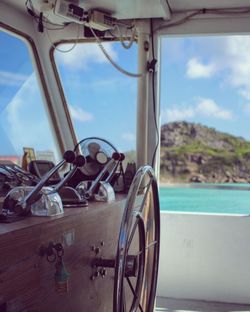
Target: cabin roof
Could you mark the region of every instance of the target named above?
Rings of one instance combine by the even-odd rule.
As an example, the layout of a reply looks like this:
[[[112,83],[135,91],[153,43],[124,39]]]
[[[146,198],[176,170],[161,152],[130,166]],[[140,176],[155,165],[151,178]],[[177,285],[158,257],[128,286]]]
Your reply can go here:
[[[140,18],[159,18],[170,19],[172,14],[182,11],[187,11],[201,9],[236,9],[250,6],[250,0],[219,0],[221,1],[213,0],[154,0],[156,1],[148,0],[127,0],[79,0],[79,4],[87,8],[85,9],[100,8],[113,13],[113,16],[119,19]],[[25,4],[26,0],[2,0],[2,2],[12,6],[21,11],[26,12]],[[42,1],[38,0],[32,0],[34,5]],[[73,0],[70,2],[78,2],[77,0]]]

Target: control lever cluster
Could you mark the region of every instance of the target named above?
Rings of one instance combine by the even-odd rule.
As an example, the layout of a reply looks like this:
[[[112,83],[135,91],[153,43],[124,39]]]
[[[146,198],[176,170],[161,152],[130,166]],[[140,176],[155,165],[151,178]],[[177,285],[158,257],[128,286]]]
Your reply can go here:
[[[81,196],[88,200],[105,201],[110,202],[115,200],[115,195],[114,190],[110,183],[115,172],[120,162],[125,159],[125,155],[122,153],[114,152],[111,158],[104,167],[98,175],[95,180],[91,181],[82,181],[77,185],[76,189]],[[107,175],[104,181],[103,179]]]
[[[105,201],[109,202],[115,200],[115,194],[110,182],[120,162],[124,160],[125,155],[117,152],[113,153],[112,157],[106,164],[94,181],[86,181],[80,182],[76,189],[68,186],[66,184],[75,173],[78,167],[84,166],[85,162],[85,157],[82,155],[77,155],[72,151],[69,150],[64,153],[63,158],[58,164],[45,174],[35,186],[18,186],[13,188],[6,196],[3,205],[4,210],[8,212],[6,213],[22,216],[27,216],[31,215],[36,216],[53,216],[63,213],[63,207],[68,207],[70,208],[87,206],[88,200]],[[51,186],[46,186],[47,181],[66,163],[73,165],[71,169],[67,174],[58,184]]]
[[[11,190],[7,195],[5,199],[3,204],[3,208],[9,211],[18,215],[29,216],[27,215],[44,216],[50,216],[57,215],[63,213],[63,203],[61,197],[59,193],[63,188],[66,183],[69,179],[74,173],[78,167],[85,165],[85,160],[84,156],[80,155],[76,157],[73,151],[68,150],[64,153],[62,162],[60,162],[43,176],[36,186],[33,187],[29,186],[28,187],[22,186],[16,187]],[[68,175],[57,184],[53,187],[45,186],[48,180],[52,177],[54,173],[58,171],[65,163],[73,164],[73,168],[69,171]],[[80,195],[77,199],[81,200]]]

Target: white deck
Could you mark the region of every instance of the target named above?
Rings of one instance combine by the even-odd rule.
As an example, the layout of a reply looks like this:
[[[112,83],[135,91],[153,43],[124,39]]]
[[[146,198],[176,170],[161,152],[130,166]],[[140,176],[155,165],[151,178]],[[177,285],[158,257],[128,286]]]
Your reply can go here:
[[[222,311],[250,311],[250,216],[228,215],[213,215],[185,213],[163,213],[161,215],[161,237],[160,260],[157,294],[158,297],[167,298],[185,299],[188,301],[179,300],[175,301],[174,311],[182,310],[207,311],[217,311],[214,307],[214,301],[216,307],[222,307]],[[158,306],[172,310],[172,299],[165,300],[158,298]],[[229,304],[230,309],[224,304],[222,306],[218,303],[231,303],[237,304],[236,306]]]
[[[208,302],[202,301],[174,299],[170,298],[157,297],[156,303],[157,309],[156,307],[155,312],[180,312],[184,311],[189,312],[198,312],[196,311],[203,312],[220,312],[239,311],[237,312],[244,311],[250,311],[250,305],[245,305],[229,303]]]

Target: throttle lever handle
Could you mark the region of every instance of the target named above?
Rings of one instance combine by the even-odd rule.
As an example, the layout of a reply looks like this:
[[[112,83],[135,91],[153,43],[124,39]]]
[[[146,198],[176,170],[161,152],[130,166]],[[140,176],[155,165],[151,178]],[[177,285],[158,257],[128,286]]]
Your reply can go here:
[[[112,166],[118,162],[120,158],[121,154],[117,152],[114,152],[111,159],[110,159],[93,182],[92,183],[89,189],[85,192],[84,197],[87,199],[91,198],[95,192],[100,182],[105,175],[111,167]],[[111,171],[113,171],[112,169]]]
[[[17,203],[15,208],[20,211],[20,210],[24,212],[28,215],[31,209],[31,206],[37,199],[41,190],[46,183],[53,175],[56,172],[66,163],[70,163],[74,162],[75,158],[75,154],[73,151],[69,150],[65,152],[63,156],[63,160],[60,162],[43,176],[39,182],[29,194],[24,197],[21,201]]]
[[[113,168],[106,179],[105,182],[110,183],[113,176],[113,175],[117,169],[117,168],[119,164],[120,163],[125,159],[125,155],[122,153],[120,153],[120,156],[117,162],[115,163]]]
[[[59,191],[70,179],[74,174],[76,171],[78,167],[83,167],[86,161],[84,156],[82,155],[77,155],[73,163],[73,167],[64,178],[64,179],[61,180],[50,193],[51,194]]]

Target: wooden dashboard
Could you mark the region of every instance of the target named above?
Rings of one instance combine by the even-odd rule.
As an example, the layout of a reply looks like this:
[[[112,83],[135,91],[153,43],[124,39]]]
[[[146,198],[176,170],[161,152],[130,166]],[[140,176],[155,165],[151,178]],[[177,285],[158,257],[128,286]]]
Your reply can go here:
[[[106,276],[92,279],[93,271],[91,263],[95,257],[114,258],[116,252],[117,242],[125,200],[125,196],[119,196],[114,203],[89,203],[89,207],[66,209],[63,215],[55,217],[30,217],[24,220],[9,224],[0,224],[0,312],[27,312],[54,311],[67,312],[71,311],[112,312],[113,288],[113,269],[108,269]],[[55,287],[55,263],[48,262],[45,256],[39,255],[40,246],[48,246],[49,242],[58,243],[63,245],[65,253],[63,257],[66,269],[70,274],[68,282],[68,292],[58,293]]]

